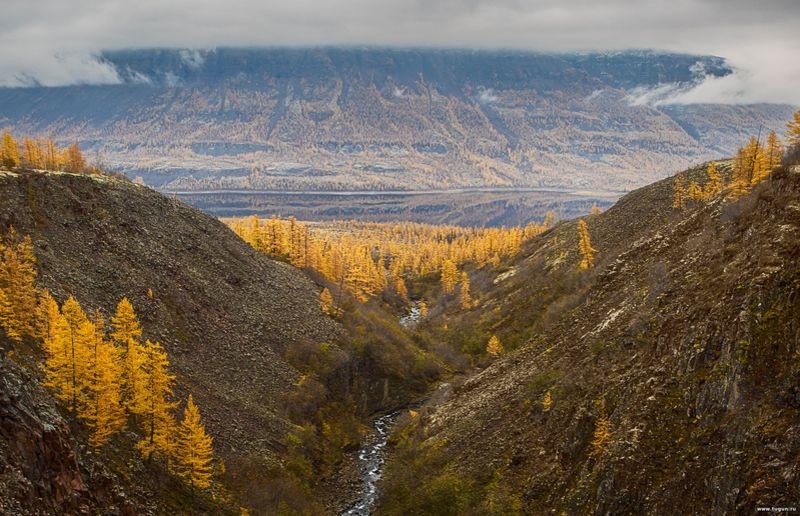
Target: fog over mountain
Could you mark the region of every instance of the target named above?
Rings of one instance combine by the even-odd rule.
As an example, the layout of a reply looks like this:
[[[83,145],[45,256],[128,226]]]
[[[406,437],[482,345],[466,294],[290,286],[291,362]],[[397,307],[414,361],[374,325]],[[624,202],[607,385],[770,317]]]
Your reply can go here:
[[[800,4],[791,0],[769,0],[762,2],[711,0],[677,0],[665,5],[655,0],[567,1],[469,0],[402,1],[398,0],[300,0],[293,2],[238,0],[223,2],[179,0],[166,3],[154,0],[138,2],[79,0],[75,2],[6,0],[0,25],[0,84],[8,86],[120,82],[120,71],[97,57],[105,50],[157,47],[207,49],[223,46],[360,45],[539,50],[544,51],[599,51],[645,48],[725,57],[735,72],[722,79],[711,77],[701,88],[670,100],[683,103],[710,102],[742,103],[769,102],[800,104],[800,66],[796,57],[800,52],[800,38],[796,38]]]

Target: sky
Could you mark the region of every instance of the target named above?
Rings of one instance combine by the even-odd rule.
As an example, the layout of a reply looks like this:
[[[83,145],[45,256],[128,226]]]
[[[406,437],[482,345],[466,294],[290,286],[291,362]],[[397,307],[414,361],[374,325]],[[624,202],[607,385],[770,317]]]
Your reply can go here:
[[[102,50],[163,47],[208,49],[220,46],[282,46],[361,45],[533,50],[538,51],[603,51],[633,49],[650,49],[716,55],[726,58],[736,72],[725,78],[709,79],[689,91],[664,90],[641,98],[680,103],[707,102],[738,103],[771,102],[800,105],[800,0],[337,0],[3,0],[0,9],[0,86],[46,85],[53,86],[81,83],[112,83],[120,81],[114,68],[96,59]]]

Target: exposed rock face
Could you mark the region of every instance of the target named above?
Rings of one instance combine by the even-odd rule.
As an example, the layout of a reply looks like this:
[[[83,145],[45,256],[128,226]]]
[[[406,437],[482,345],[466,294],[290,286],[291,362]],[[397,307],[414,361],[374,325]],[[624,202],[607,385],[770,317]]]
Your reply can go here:
[[[79,140],[85,149],[101,150],[103,163],[166,189],[384,190],[490,186],[519,186],[630,190],[702,160],[731,153],[761,126],[782,131],[793,110],[788,106],[648,106],[634,101],[645,90],[667,84],[689,86],[706,74],[720,76],[731,72],[721,58],[646,52],[553,55],[516,52],[315,48],[311,49],[219,49],[211,51],[150,50],[107,53],[104,58],[117,69],[123,81],[120,85],[0,89],[0,126],[11,126],[20,132],[54,134],[66,141]]]
[[[12,361],[0,355],[0,514],[92,514],[100,512],[134,515],[134,506],[126,497],[118,479],[104,471],[102,467],[86,459],[79,460],[79,448],[67,422],[61,417],[50,394],[40,386],[37,379]],[[145,503],[138,507],[140,513],[149,512]],[[93,479],[86,474],[90,469],[96,473]]]
[[[32,235],[40,268],[39,282],[61,302],[71,293],[87,308],[100,308],[109,318],[122,296],[129,297],[141,319],[146,339],[160,340],[169,354],[181,399],[191,391],[201,408],[208,431],[215,437],[215,449],[224,457],[253,453],[270,459],[291,427],[278,410],[283,398],[300,376],[280,355],[285,348],[299,342],[334,342],[343,335],[340,327],[320,311],[317,287],[300,271],[256,253],[219,221],[143,187],[106,177],[35,173],[0,174],[0,227],[15,226],[20,233]]]
[[[588,218],[589,230],[601,257],[594,272],[579,276],[576,223],[564,223],[532,242],[513,277],[503,279],[484,301],[485,324],[499,332],[509,327],[534,337],[521,349],[501,359],[457,388],[451,398],[430,411],[423,423],[427,443],[443,446],[450,466],[462,474],[486,483],[498,474],[501,486],[518,495],[525,513],[564,512],[571,514],[692,514],[750,513],[763,506],[795,506],[800,496],[798,461],[800,454],[800,366],[800,265],[800,170],[780,171],[738,202],[699,204],[680,211],[671,209],[671,181],[664,181],[631,193],[604,214]],[[592,443],[599,419],[608,418],[612,437],[604,449],[596,450]],[[546,410],[541,400],[549,390],[553,405]]]

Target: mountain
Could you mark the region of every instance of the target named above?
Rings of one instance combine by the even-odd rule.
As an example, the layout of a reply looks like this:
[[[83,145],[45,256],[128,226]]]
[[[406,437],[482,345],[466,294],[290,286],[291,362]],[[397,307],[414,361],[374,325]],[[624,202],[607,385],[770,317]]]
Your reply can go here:
[[[206,430],[213,436],[215,453],[226,462],[226,474],[219,479],[243,504],[263,511],[292,494],[295,482],[286,468],[288,435],[301,429],[314,429],[316,410],[338,410],[324,421],[338,431],[339,417],[348,417],[356,437],[361,430],[359,421],[373,413],[407,403],[427,387],[421,368],[435,379],[436,367],[424,362],[425,354],[374,313],[365,321],[355,316],[336,319],[324,315],[319,303],[320,288],[305,272],[256,252],[218,220],[145,187],[111,176],[36,171],[0,172],[0,229],[14,228],[21,234],[32,236],[37,262],[39,287],[48,289],[60,303],[72,294],[88,310],[99,309],[108,321],[120,299],[126,296],[134,306],[147,339],[162,342],[175,375],[178,400],[192,394],[202,411]],[[127,430],[102,453],[90,451],[83,428],[42,388],[40,344],[14,345],[0,330],[0,381],[4,391],[0,401],[0,466],[7,465],[0,490],[0,512],[31,514],[56,512],[61,505],[77,512],[180,513],[228,511],[229,497],[214,501],[182,494],[180,483],[142,461],[118,440],[135,442]],[[304,508],[313,507],[313,494],[297,495]],[[325,437],[313,441],[314,450],[328,451]],[[338,492],[338,503],[346,502],[347,492]],[[374,335],[367,340],[356,331]],[[337,447],[330,460],[339,460]]]
[[[21,133],[56,134],[64,142],[75,140],[106,166],[164,190],[255,189],[294,190],[393,190],[468,187],[541,187],[592,190],[629,190],[665,176],[692,163],[732,153],[745,138],[762,128],[781,130],[792,109],[781,105],[733,106],[729,105],[651,106],[644,101],[658,92],[687,89],[709,76],[718,77],[733,72],[721,58],[639,51],[607,54],[546,54],[522,52],[360,48],[288,48],[254,49],[221,48],[214,50],[145,50],[105,52],[101,58],[117,70],[120,84],[99,86],[0,88],[0,124]]]
[[[797,459],[800,449],[800,370],[798,366],[800,293],[800,167],[780,169],[739,201],[717,199],[674,210],[671,178],[629,193],[605,213],[585,217],[593,247],[600,251],[594,269],[579,271],[577,221],[565,222],[531,241],[517,258],[471,281],[480,306],[465,313],[452,309],[434,316],[426,330],[465,349],[485,345],[489,335],[496,334],[511,352],[490,363],[476,374],[451,382],[398,431],[382,504],[381,514],[437,513],[694,514],[752,513],[759,507],[793,506],[799,495]],[[705,166],[682,173],[689,179],[703,181]],[[730,163],[720,166],[728,174]]]

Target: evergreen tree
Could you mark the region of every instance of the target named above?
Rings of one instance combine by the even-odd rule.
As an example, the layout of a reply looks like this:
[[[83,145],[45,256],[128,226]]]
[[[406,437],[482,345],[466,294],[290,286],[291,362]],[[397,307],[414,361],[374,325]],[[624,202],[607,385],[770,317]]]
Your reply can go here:
[[[176,453],[178,472],[193,488],[203,489],[209,487],[211,480],[213,455],[212,438],[208,436],[201,421],[199,410],[194,403],[191,394],[189,396],[183,418],[178,431],[178,436]]]
[[[497,357],[501,355],[505,352],[504,348],[500,340],[496,335],[492,335],[487,344],[486,349],[486,353],[494,357]]]
[[[579,246],[579,250],[581,257],[581,261],[578,268],[587,269],[593,266],[594,262],[594,258],[597,250],[592,247],[587,224],[584,220],[578,220]]]

